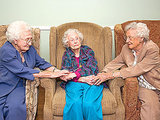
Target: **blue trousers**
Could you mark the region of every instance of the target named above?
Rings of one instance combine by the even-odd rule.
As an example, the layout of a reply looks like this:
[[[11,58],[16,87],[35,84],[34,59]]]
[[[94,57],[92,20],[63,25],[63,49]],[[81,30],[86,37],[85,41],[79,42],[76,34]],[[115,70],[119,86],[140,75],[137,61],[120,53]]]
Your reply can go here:
[[[19,82],[17,86],[12,92],[5,96],[1,97],[0,98],[0,120],[26,120],[26,111],[25,96],[25,87],[23,86],[23,82],[21,82],[23,81]]]
[[[97,86],[92,85],[92,86],[85,83],[79,83],[70,81],[70,82],[67,83],[65,91],[66,91],[66,104],[63,113],[63,120],[103,120],[102,107],[101,103],[102,99],[102,97],[103,85]]]

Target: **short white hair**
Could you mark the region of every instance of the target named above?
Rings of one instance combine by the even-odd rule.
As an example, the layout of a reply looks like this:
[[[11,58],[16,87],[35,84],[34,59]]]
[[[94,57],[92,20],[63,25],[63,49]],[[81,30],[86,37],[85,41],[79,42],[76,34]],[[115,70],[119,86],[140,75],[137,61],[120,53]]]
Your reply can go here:
[[[68,34],[73,32],[77,33],[81,41],[82,44],[83,39],[83,35],[79,30],[75,29],[68,29],[64,34],[63,38],[62,39],[62,43],[65,48],[68,48],[69,47],[68,42],[68,37],[67,39]]]
[[[23,21],[14,21],[16,22],[12,22],[8,27],[6,33],[7,40],[12,43],[14,40],[19,40],[20,38],[20,36],[23,31],[22,32],[22,27],[26,28],[24,29],[26,30],[30,30],[31,32],[31,27],[26,23]]]
[[[146,24],[140,22],[136,23],[138,22],[133,22],[129,24],[125,27],[124,31],[125,30],[126,33],[129,29],[135,29],[137,32],[137,37],[144,37],[144,41],[150,40],[149,39],[149,32],[150,32]]]

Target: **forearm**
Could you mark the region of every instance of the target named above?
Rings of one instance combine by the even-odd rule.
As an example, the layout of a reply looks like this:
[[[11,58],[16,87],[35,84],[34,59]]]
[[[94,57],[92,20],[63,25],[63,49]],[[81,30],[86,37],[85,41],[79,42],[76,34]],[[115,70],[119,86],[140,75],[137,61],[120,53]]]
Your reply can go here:
[[[34,77],[39,78],[51,78],[52,77],[52,73],[49,71],[41,71],[43,72],[35,73],[33,75]]]
[[[103,80],[103,82],[107,80],[117,78],[117,77],[121,77],[120,71],[117,70],[113,72],[109,72],[105,73],[105,72],[100,73],[97,75],[102,82]]]
[[[61,77],[60,78],[65,81],[71,80],[76,77],[76,74],[74,73],[70,73],[67,75],[65,75]]]
[[[60,70],[58,69],[54,66],[51,67],[47,68],[46,70],[51,72],[58,71]]]

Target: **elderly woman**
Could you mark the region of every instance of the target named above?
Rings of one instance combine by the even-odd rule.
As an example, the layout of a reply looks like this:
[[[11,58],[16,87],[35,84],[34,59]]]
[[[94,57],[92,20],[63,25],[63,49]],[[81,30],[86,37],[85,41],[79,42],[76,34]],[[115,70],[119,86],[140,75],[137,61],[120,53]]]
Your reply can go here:
[[[8,27],[6,34],[7,38],[8,41],[0,48],[0,120],[26,120],[26,114],[25,93],[25,80],[29,80],[33,81],[35,77],[45,77],[54,78],[59,77],[63,75],[66,75],[67,71],[62,71],[58,70],[39,56],[36,51],[34,47],[30,44],[32,44],[32,36],[31,27],[24,22],[22,21],[18,21],[11,23]],[[43,70],[48,70],[48,72],[41,72],[32,68],[37,67]]]
[[[121,52],[119,56],[117,56],[114,60],[107,64],[103,70],[103,73],[98,73],[99,80],[94,84],[97,85],[109,79],[112,79],[118,77],[126,78],[131,77],[138,77],[139,83],[139,99],[140,99],[142,103],[140,116],[142,120],[160,120],[160,104],[159,100],[160,96],[160,64],[159,47],[151,40],[149,40],[149,29],[148,29],[146,24],[133,22],[133,23],[128,24],[125,28],[126,37],[126,43],[123,47]],[[120,70],[118,70],[119,68],[123,66],[123,65],[127,65],[127,67]]]
[[[66,81],[68,81],[66,85],[62,87],[65,87],[66,97],[66,104],[63,113],[63,120],[84,120],[82,119],[89,120],[101,120],[103,119],[102,112],[102,108],[101,104],[102,96],[103,85],[101,85],[97,86],[93,85],[92,79],[98,72],[98,68],[96,59],[94,57],[94,53],[92,49],[87,46],[81,45],[83,39],[83,35],[76,29],[68,29],[64,34],[64,36],[62,40],[64,47],[66,47],[66,51],[64,53],[62,61],[62,69],[64,69],[69,71],[71,72],[67,75],[60,78]]]

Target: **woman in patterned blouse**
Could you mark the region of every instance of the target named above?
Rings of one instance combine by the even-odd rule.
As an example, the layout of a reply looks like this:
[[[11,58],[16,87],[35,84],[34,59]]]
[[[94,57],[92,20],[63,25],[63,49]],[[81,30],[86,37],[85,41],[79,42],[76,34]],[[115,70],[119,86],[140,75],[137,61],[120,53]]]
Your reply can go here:
[[[87,46],[83,45],[81,45],[83,39],[83,35],[76,29],[68,29],[64,34],[64,36],[62,40],[63,44],[63,45],[66,49],[63,56],[62,61],[62,69],[65,69],[71,72],[67,75],[60,78],[63,80],[68,82],[66,84],[62,83],[61,86],[65,87],[66,95],[66,104],[63,113],[63,120],[84,120],[82,119],[89,120],[101,120],[103,119],[102,110],[101,99],[102,101],[102,95],[103,85],[95,86],[93,82],[92,83],[93,79],[97,79],[96,75],[98,74],[98,68],[96,59],[95,59],[93,50]]]

